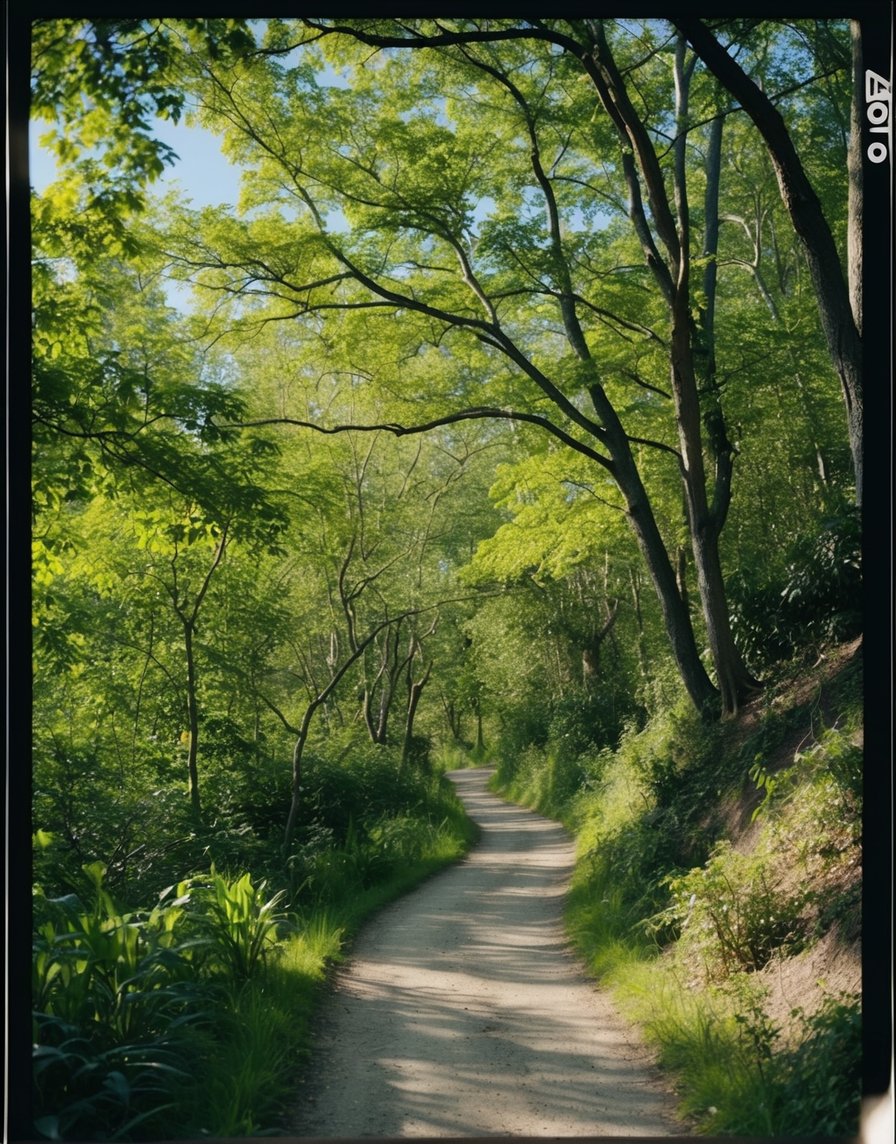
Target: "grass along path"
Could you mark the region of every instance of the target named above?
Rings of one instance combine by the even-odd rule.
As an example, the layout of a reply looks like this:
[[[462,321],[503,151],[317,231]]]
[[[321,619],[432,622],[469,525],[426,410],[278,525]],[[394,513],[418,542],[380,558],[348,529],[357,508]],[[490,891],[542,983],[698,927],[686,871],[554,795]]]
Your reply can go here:
[[[468,811],[481,830],[480,841],[467,858],[381,913],[363,930],[318,1019],[315,1053],[289,1134],[314,1137],[531,1135],[578,1136],[658,1136],[676,1134],[670,1094],[661,1086],[644,1045],[582,973],[562,933],[562,906],[574,860],[574,843],[559,825],[487,793],[489,769],[474,769],[451,774]]]

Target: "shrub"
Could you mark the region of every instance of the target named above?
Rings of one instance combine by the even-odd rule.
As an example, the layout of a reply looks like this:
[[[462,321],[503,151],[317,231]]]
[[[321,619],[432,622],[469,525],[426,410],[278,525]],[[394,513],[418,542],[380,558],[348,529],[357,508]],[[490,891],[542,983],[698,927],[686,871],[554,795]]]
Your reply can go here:
[[[864,784],[864,752],[842,731],[832,728],[821,735],[816,743],[804,752],[798,752],[794,760],[798,767],[824,774],[831,780],[841,793],[848,797],[856,822],[860,821]]]
[[[795,1008],[790,1015],[794,1024],[789,1045],[782,1045],[781,1029],[763,1010],[763,993],[749,987],[748,981],[733,979],[730,992],[736,1008],[734,1019],[738,1032],[737,1057],[730,1070],[738,1082],[720,1089],[713,1129],[726,1135],[792,1137],[857,1136],[860,1109],[862,1045],[859,998],[848,994],[825,997],[819,1009],[809,1015]]]
[[[195,879],[177,889],[187,891],[189,899],[200,906],[199,930],[205,936],[207,957],[218,965],[228,978],[238,984],[255,975],[264,964],[266,955],[276,942],[278,924],[285,920],[285,915],[276,909],[286,896],[282,890],[265,901],[266,882],[254,886],[248,872],[231,881],[216,872],[213,866],[209,879]]]
[[[771,882],[770,871],[760,858],[743,855],[734,850],[728,840],[722,840],[715,845],[706,864],[681,875],[667,877],[673,904],[649,920],[648,926],[654,929],[675,929],[689,949],[701,954],[709,976],[728,975],[741,970],[753,971],[763,968],[776,950],[798,951],[804,937],[800,914],[806,903],[805,892],[787,893]]]
[[[861,1011],[857,998],[842,993],[839,997],[827,997],[818,1011],[808,1017],[803,1017],[804,1035],[798,1046],[779,1058],[780,1069],[774,1077],[776,1115],[775,1134],[781,1136],[857,1136],[861,1093],[862,1035]]]
[[[432,740],[429,736],[420,734],[412,734],[408,742],[403,764],[426,773],[432,772],[432,755],[433,745]]]
[[[344,842],[352,826],[375,821],[387,814],[425,810],[438,789],[439,779],[413,767],[402,768],[398,750],[387,746],[350,740],[346,745],[323,745],[306,755],[303,795],[306,825],[331,830],[337,846]]]
[[[616,698],[611,692],[601,693],[591,695],[573,694],[554,702],[548,725],[548,742],[561,757],[572,759],[591,751],[616,744],[622,731],[621,717],[624,713],[617,710]]]
[[[173,1082],[190,1080],[190,1063],[185,1052],[170,1048],[172,1039],[159,1035],[150,1042],[121,1044],[102,1050],[75,1026],[41,1013],[35,1023],[37,1040],[34,1050],[34,1128],[40,1136],[51,1140],[72,1139],[128,1139],[140,1125],[144,1132],[161,1131],[165,1116],[174,1105],[168,1098]]]

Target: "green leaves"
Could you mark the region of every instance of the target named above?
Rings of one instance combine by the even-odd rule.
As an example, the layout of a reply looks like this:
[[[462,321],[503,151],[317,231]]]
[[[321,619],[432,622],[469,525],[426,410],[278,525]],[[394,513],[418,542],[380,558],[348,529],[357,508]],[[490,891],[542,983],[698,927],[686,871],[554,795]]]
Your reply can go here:
[[[284,890],[265,900],[264,894],[266,883],[254,886],[248,872],[235,880],[230,881],[212,869],[210,890],[203,895],[207,911],[204,928],[210,939],[212,954],[235,982],[239,983],[255,975],[264,964],[266,956],[276,943],[278,926],[286,917],[276,909],[286,899]]]
[[[628,549],[628,535],[618,493],[612,481],[601,479],[588,462],[573,460],[560,450],[532,453],[525,461],[498,466],[490,497],[513,518],[480,543],[464,577],[474,582],[492,579],[509,584],[530,574],[537,582],[548,579],[561,580],[580,564],[593,565],[599,555],[612,549],[617,552]]]
[[[170,147],[151,136],[151,115],[179,120],[188,95],[182,83],[189,48],[211,50],[216,59],[235,58],[255,45],[246,21],[181,19],[163,20],[66,18],[36,20],[32,26],[32,116],[56,122],[56,129],[44,137],[65,166],[86,150],[99,155],[106,171],[121,171],[135,189],[156,178],[176,156]],[[142,201],[138,192],[132,204],[138,209]]]
[[[182,1083],[195,1081],[197,1041],[189,1033],[196,1025],[231,1019],[230,1008],[214,1004],[207,980],[221,973],[237,988],[258,971],[275,937],[277,896],[265,904],[247,875],[230,882],[213,873],[208,896],[204,879],[186,880],[164,891],[150,913],[120,913],[104,887],[105,865],[97,861],[82,868],[96,895],[93,909],[85,908],[75,895],[50,901],[38,896],[33,965],[35,1128],[51,1140],[94,1135],[125,1140],[142,1124],[141,1133],[159,1133],[167,1111],[178,1104]]]

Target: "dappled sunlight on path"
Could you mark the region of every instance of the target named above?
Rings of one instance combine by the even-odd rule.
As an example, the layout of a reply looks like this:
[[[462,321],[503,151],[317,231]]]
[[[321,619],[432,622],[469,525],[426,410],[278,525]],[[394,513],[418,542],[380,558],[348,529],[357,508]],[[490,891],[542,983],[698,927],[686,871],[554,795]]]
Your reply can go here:
[[[570,956],[561,925],[563,899],[574,862],[574,844],[558,825],[487,793],[488,770],[455,771],[451,776],[472,817],[482,827],[482,839],[467,858],[392,906],[365,928],[321,1015],[314,1059],[299,1097],[293,1134],[324,1137],[670,1135],[676,1132],[671,1096],[661,1085],[642,1046]]]

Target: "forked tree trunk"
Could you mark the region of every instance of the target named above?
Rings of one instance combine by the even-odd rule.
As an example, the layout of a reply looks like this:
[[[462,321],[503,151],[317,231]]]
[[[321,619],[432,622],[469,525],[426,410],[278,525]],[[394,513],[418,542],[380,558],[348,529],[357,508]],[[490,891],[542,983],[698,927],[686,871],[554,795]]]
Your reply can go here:
[[[716,379],[715,328],[716,265],[719,229],[718,199],[720,180],[722,120],[719,116],[711,125],[706,159],[705,224],[703,250],[706,266],[703,277],[704,302],[698,325],[692,314],[690,208],[688,198],[685,148],[689,126],[689,87],[694,58],[687,65],[685,39],[679,35],[675,64],[676,94],[675,203],[679,240],[679,259],[672,297],[671,377],[681,455],[688,524],[700,599],[724,714],[735,714],[746,698],[761,686],[748,670],[733,639],[718,543],[729,510],[733,469],[733,449],[728,437]],[[704,456],[704,425],[706,442],[715,464],[710,504]]]
[[[283,836],[283,855],[287,855],[299,821],[303,780],[303,760],[309,732],[314,715],[321,706],[326,703],[352,665],[359,659],[378,633],[395,621],[390,620],[382,622],[374,628],[372,632],[360,642],[353,640],[353,649],[348,657],[334,672],[326,686],[309,702],[298,730],[289,725],[296,735],[293,751],[292,766],[291,801]]]
[[[673,149],[674,210],[653,143],[630,99],[599,20],[593,22],[595,58],[583,61],[619,134],[626,156],[632,222],[660,291],[668,303],[672,320],[671,375],[680,447],[680,466],[701,603],[720,690],[713,689],[697,652],[688,612],[654,521],[634,510],[638,500],[629,492],[642,482],[630,458],[627,439],[615,441],[617,420],[607,401],[598,411],[611,441],[617,478],[630,506],[630,515],[656,587],[679,669],[694,704],[704,713],[719,695],[724,713],[732,713],[757,684],[744,665],[731,635],[718,543],[730,499],[732,455],[715,389],[711,310],[708,325],[704,316],[704,361],[708,408],[701,411],[694,346],[699,337],[691,312],[690,267],[690,226],[685,153],[688,125],[688,89],[694,61],[687,62],[683,37],[678,40],[675,62],[676,104],[676,138]],[[701,417],[705,413],[716,469],[712,507],[707,498]],[[713,200],[718,188],[717,171],[708,169],[708,245],[715,245],[718,229]],[[645,186],[652,217],[648,220],[641,197],[635,163]],[[711,129],[711,152],[718,156],[720,145],[719,127]],[[653,241],[652,226],[660,242]],[[713,277],[705,283],[714,288]]]
[[[432,663],[429,664],[421,680],[413,681],[411,673],[411,663],[408,667],[408,698],[401,758],[401,764],[404,768],[409,760],[413,736],[413,731],[415,718],[420,699],[424,689],[429,680],[432,668]]]
[[[590,638],[587,644],[582,648],[583,685],[587,688],[594,688],[598,686],[600,671],[600,654],[602,645],[610,634],[616,621],[620,602],[618,598],[611,602],[606,600],[607,616],[605,622]]]

